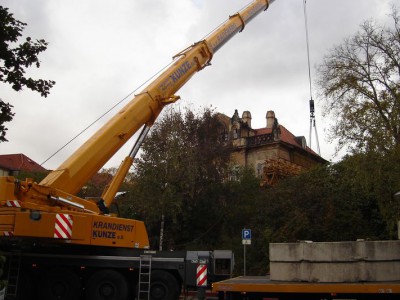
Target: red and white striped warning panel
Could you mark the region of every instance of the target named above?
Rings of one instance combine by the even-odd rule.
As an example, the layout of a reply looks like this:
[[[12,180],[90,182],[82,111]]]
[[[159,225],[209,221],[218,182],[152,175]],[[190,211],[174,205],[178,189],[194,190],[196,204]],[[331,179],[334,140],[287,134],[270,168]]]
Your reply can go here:
[[[203,264],[198,264],[197,267],[197,277],[196,275],[197,282],[197,286],[201,287],[206,286],[207,286],[207,265]]]
[[[71,239],[72,235],[73,221],[73,216],[68,214],[57,214],[56,217],[55,223],[54,238],[67,239]]]
[[[9,207],[15,207],[20,208],[21,206],[21,202],[18,200],[7,200],[6,202],[6,206]]]
[[[14,232],[12,231],[4,231],[3,234],[3,236],[11,237],[14,236]]]

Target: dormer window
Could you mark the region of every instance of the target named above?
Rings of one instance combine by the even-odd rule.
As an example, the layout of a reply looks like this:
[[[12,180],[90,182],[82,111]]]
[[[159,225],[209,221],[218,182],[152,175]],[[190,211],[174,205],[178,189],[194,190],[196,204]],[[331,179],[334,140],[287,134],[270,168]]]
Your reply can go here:
[[[306,140],[304,136],[297,136],[299,137],[295,137],[296,142],[303,148],[305,149],[307,148],[307,144]]]

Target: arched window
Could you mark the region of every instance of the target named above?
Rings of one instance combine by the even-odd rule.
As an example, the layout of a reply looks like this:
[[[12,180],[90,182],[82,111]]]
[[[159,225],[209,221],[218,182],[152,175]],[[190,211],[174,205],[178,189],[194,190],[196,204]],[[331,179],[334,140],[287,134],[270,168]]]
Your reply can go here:
[[[257,166],[256,170],[257,172],[257,176],[258,178],[262,178],[263,176],[263,163],[258,163]]]
[[[239,129],[235,128],[233,130],[233,138],[236,139],[238,138],[238,130]]]

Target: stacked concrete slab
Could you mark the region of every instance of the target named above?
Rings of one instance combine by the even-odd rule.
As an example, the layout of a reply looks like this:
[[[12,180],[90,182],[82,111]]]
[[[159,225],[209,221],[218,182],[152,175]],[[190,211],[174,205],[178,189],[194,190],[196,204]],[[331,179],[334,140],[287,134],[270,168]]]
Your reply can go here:
[[[348,242],[315,242],[287,243],[276,243],[270,244],[270,280],[283,281],[327,282],[360,282],[383,281],[400,281],[400,241],[350,241]]]

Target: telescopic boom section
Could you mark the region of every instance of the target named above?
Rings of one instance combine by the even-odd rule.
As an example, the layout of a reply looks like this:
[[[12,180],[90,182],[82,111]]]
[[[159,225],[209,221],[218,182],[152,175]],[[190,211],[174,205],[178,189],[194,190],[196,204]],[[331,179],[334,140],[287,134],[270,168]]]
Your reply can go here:
[[[87,181],[101,169],[104,165],[133,135],[144,124],[152,124],[160,113],[164,106],[175,101],[179,98],[174,95],[194,74],[210,64],[213,54],[231,38],[237,33],[243,30],[246,24],[259,13],[267,9],[272,0],[255,0],[238,13],[232,16],[205,39],[191,46],[175,56],[175,61],[158,77],[140,93],[136,96],[120,111],[84,144],[57,169],[51,172],[39,185],[57,189],[70,194],[76,194]]]

